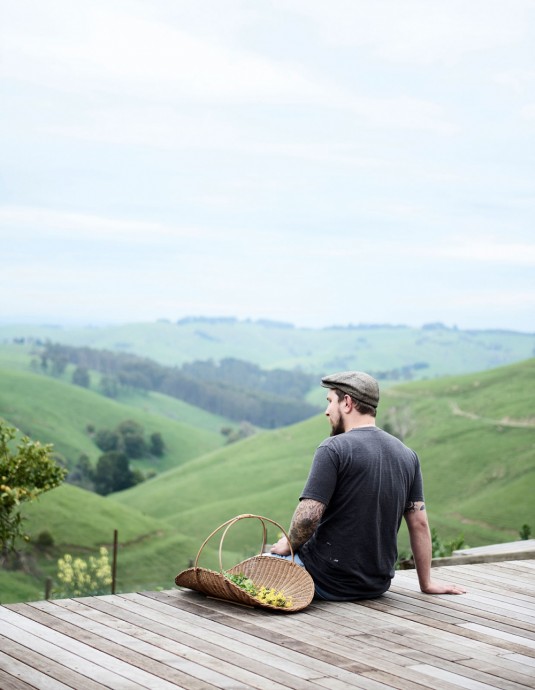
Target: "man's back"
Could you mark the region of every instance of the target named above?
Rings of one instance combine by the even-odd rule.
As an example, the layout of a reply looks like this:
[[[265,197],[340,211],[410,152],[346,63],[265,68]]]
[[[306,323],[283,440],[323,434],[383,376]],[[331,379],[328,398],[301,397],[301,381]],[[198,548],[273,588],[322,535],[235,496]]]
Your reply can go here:
[[[311,575],[321,588],[338,597],[351,599],[378,596],[389,588],[397,555],[397,534],[403,514],[409,501],[423,501],[423,491],[419,462],[415,453],[394,437],[374,426],[365,426],[328,438],[317,449],[307,483],[300,497],[323,502],[327,507],[316,531],[300,551],[300,555]]]

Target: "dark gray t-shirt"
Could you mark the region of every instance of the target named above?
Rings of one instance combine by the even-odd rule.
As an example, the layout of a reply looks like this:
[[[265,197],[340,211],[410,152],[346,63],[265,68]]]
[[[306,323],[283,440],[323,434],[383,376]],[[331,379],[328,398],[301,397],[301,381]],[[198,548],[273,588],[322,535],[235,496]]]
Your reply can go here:
[[[327,506],[316,532],[299,550],[299,554],[311,575],[320,588],[337,597],[349,599],[370,598],[382,594],[389,588],[397,557],[397,534],[403,515],[410,501],[423,501],[423,485],[419,461],[416,453],[396,438],[376,427],[361,427],[327,439],[317,449],[308,479],[300,499],[313,499]]]

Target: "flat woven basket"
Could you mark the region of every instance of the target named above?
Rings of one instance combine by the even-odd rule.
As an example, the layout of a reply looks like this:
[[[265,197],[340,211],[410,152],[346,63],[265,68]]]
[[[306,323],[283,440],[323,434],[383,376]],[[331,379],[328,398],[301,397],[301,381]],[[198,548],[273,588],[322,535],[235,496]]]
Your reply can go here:
[[[301,610],[310,604],[314,595],[314,583],[308,572],[294,562],[294,555],[292,550],[292,561],[263,554],[267,535],[266,522],[273,524],[287,536],[283,528],[271,519],[256,515],[245,514],[234,517],[221,525],[209,535],[200,548],[193,567],[179,573],[175,579],[176,585],[200,592],[208,596],[253,607],[258,607],[285,612],[293,612]],[[257,519],[262,523],[263,538],[260,554],[247,559],[225,571],[230,574],[242,574],[251,579],[257,587],[265,586],[283,593],[286,598],[291,598],[291,606],[280,607],[260,601],[232,582],[225,576],[222,563],[222,552],[224,539],[229,529],[240,520],[250,518]],[[202,551],[210,539],[221,530],[224,530],[220,538],[219,553],[220,572],[198,567],[198,562]]]

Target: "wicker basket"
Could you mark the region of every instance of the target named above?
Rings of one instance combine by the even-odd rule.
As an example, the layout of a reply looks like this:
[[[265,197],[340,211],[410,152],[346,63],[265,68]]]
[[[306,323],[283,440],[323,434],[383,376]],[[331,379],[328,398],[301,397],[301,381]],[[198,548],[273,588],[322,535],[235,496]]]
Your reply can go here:
[[[193,567],[183,571],[176,576],[175,581],[176,585],[198,591],[208,596],[254,607],[258,607],[285,612],[293,612],[301,610],[310,604],[314,595],[314,584],[312,578],[305,569],[294,562],[294,555],[292,549],[292,561],[263,554],[266,543],[267,530],[265,522],[269,522],[277,527],[287,536],[283,528],[271,519],[256,515],[245,514],[234,517],[221,525],[209,535],[200,548]],[[287,598],[291,598],[291,606],[280,607],[260,601],[232,582],[225,576],[222,563],[222,552],[224,539],[230,527],[240,520],[250,518],[257,519],[262,523],[263,537],[260,555],[246,559],[226,571],[231,574],[243,574],[252,580],[256,585],[274,589],[283,593]],[[198,562],[202,551],[210,539],[223,528],[219,548],[219,572],[198,567]]]

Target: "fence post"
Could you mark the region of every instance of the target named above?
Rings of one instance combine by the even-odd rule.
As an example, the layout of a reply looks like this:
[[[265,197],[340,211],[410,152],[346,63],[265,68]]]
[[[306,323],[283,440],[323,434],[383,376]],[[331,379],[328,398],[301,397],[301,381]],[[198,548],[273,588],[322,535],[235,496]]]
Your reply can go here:
[[[51,577],[47,577],[45,583],[45,600],[49,600],[50,598],[52,588],[52,584],[53,582]]]
[[[113,550],[112,573],[111,594],[115,594],[116,590],[116,583],[117,561],[118,539],[118,530],[115,528],[114,533]]]

